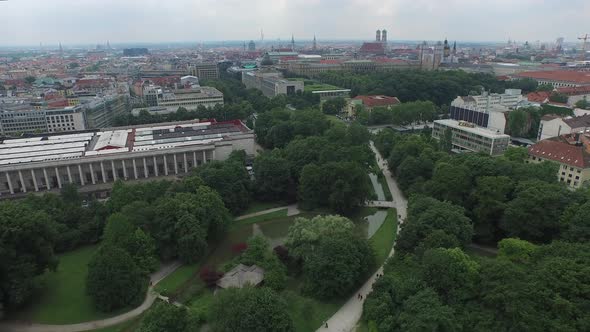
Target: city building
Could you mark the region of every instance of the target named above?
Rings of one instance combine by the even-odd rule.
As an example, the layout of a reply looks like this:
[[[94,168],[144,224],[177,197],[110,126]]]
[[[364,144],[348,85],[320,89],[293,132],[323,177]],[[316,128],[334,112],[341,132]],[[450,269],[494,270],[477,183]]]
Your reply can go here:
[[[480,95],[470,96],[459,96],[451,103],[450,110],[450,118],[459,121],[465,121],[476,124],[478,126],[492,129],[504,133],[507,119],[506,113],[513,109],[526,100],[521,94],[521,89],[506,89],[503,94],[491,93],[485,92]]]
[[[465,121],[459,121],[451,119],[445,119],[443,120],[435,120],[432,133],[432,137],[438,140],[444,137],[447,130],[451,130],[452,136],[452,147],[453,151],[460,153],[465,151],[470,152],[482,152],[493,156],[502,154],[507,148],[510,142],[510,136],[503,133],[485,128],[479,127],[472,123]]]
[[[569,106],[573,106],[579,101],[585,99],[590,101],[590,84],[585,86],[575,87],[567,87],[557,88],[555,91],[558,93],[566,95],[568,98],[567,103]]]
[[[528,78],[534,79],[536,81],[540,84],[551,84],[554,88],[567,87],[578,87],[590,85],[590,71],[557,70],[550,70],[546,71],[540,71],[522,72],[513,76],[513,79]]]
[[[13,103],[0,103],[0,134],[4,136],[13,136],[25,133],[36,133],[78,131],[87,129],[108,127],[113,125],[115,117],[126,114],[130,111],[129,96],[113,94],[101,97],[93,96],[84,97],[76,96],[68,97],[67,103],[56,108],[49,108],[50,104],[44,104],[37,102],[28,102],[20,101]],[[68,106],[70,102],[74,106]]]
[[[400,69],[418,68],[420,64],[406,60],[381,57],[372,59],[358,60],[328,59],[323,59],[319,61],[312,62],[306,61],[296,61],[290,62],[286,65],[286,69],[290,72],[300,76],[315,77],[324,72],[333,71],[344,71],[358,73],[383,72]]]
[[[543,140],[562,135],[578,132],[583,132],[587,129],[590,129],[590,111],[579,111],[577,116],[572,117],[572,116],[563,117],[549,114],[542,117],[539,126],[537,138],[539,140]]]
[[[255,43],[252,39],[248,44],[248,51],[252,51],[251,52],[256,50]]]
[[[23,196],[30,192],[57,191],[66,184],[73,184],[79,187],[80,192],[108,192],[116,180],[138,180],[189,174],[193,168],[213,160],[225,160],[233,150],[244,150],[249,156],[255,153],[253,132],[240,121],[219,122],[213,121],[199,122],[190,121],[115,128],[71,134],[51,134],[15,139],[4,139],[0,145],[0,198],[9,198]]]
[[[198,77],[200,81],[212,79],[219,79],[219,70],[216,63],[208,62],[204,62],[200,63],[196,63],[190,64],[188,68],[190,75]]]
[[[168,89],[153,85],[144,87],[143,92],[143,96],[148,107],[164,107],[170,112],[175,112],[179,107],[183,107],[189,110],[193,110],[201,106],[209,108],[218,105],[223,105],[224,102],[222,93],[218,90],[212,87],[202,86],[194,86],[190,88],[182,89]],[[137,114],[140,110],[136,109],[132,111]]]
[[[242,81],[248,89],[252,88],[260,90],[267,97],[271,98],[281,94],[291,95],[296,93],[299,91],[303,92],[304,88],[304,81],[295,81],[282,78],[281,74],[279,72],[265,71],[249,71],[247,72],[242,72]]]
[[[401,103],[397,97],[394,97],[382,95],[359,95],[349,100],[346,111],[349,116],[354,116],[356,111],[357,107],[362,107],[364,110],[371,111],[373,108],[378,107],[390,108],[397,105]]]
[[[559,167],[557,175],[559,181],[565,183],[569,187],[573,189],[585,186],[590,178],[590,140],[588,132],[583,132],[579,133],[571,133],[554,137],[540,141],[528,148],[529,157],[527,162],[534,163],[538,163],[544,161],[550,161],[558,163]]]

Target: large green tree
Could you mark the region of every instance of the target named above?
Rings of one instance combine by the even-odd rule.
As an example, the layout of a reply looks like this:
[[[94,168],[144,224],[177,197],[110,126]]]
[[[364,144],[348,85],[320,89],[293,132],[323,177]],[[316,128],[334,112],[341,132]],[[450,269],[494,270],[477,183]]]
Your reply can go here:
[[[265,287],[259,288],[246,287],[241,289],[235,288],[220,291],[215,298],[211,308],[211,312],[210,323],[215,331],[226,332],[242,331],[245,332],[263,332],[268,331],[287,332],[294,331],[293,322],[287,311],[287,304],[279,295],[269,288]]]
[[[374,254],[367,240],[359,237],[354,230],[354,225],[349,219],[338,216],[318,216],[311,219],[297,218],[294,225],[289,229],[287,243],[291,256],[303,261],[303,271],[306,282],[305,286],[308,292],[320,298],[330,298],[346,294],[367,274],[374,262]]]
[[[45,212],[32,209],[26,204],[20,202],[4,201],[0,203],[0,306],[7,308],[19,306],[31,299],[37,289],[42,285],[40,277],[47,269],[56,270],[58,261],[54,255],[53,248],[57,236],[55,223]]]
[[[148,283],[148,276],[136,264],[131,256],[123,249],[112,245],[107,244],[100,247],[91,259],[88,265],[88,273],[86,281],[87,292],[97,309],[104,312],[110,312],[125,307],[139,304],[145,296]]]
[[[570,200],[571,194],[565,187],[560,184],[552,184],[540,181],[527,181],[521,183],[516,187],[514,199],[508,203],[500,226],[509,236],[523,239],[535,242],[548,242],[559,233],[560,225],[559,221],[560,217]]]
[[[290,171],[291,167],[287,159],[283,158],[278,150],[267,152],[260,154],[255,160],[253,165],[255,178],[255,187],[257,192],[260,197],[266,200],[277,200],[287,198],[294,192],[293,183]]]

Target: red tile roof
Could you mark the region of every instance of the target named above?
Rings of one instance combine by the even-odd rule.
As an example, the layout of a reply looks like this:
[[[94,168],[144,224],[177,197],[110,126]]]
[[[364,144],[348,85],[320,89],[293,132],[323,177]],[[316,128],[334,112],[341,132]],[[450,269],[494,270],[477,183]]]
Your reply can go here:
[[[376,54],[378,55],[385,54],[385,49],[383,44],[379,42],[364,42],[359,51],[360,53],[369,54]]]
[[[401,103],[397,97],[393,97],[382,95],[360,95],[352,98],[356,100],[361,100],[364,105],[369,107],[384,106],[391,106],[396,105]]]
[[[590,72],[576,71],[558,70],[553,71],[540,71],[522,72],[515,75],[518,77],[524,77],[536,79],[558,81],[566,82],[570,82],[578,84],[590,85]]]
[[[557,91],[559,93],[565,94],[570,96],[590,94],[590,85],[586,86],[576,87],[568,87],[558,88]]]
[[[590,167],[590,159],[588,154],[585,150],[584,146],[578,146],[562,141],[560,137],[556,137],[554,138],[540,141],[528,148],[529,155],[535,156],[543,159],[555,161],[564,164],[580,168],[585,168]]]
[[[528,101],[532,102],[545,103],[547,102],[552,92],[550,91],[539,91],[537,92],[532,92],[528,94],[527,93],[527,97]]]

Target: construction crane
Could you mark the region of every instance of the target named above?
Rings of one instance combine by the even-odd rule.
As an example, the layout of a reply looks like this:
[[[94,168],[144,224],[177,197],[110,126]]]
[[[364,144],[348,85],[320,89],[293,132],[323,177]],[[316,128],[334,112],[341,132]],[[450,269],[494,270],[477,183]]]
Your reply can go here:
[[[582,37],[578,37],[579,40],[583,40],[582,49],[582,51],[580,56],[580,60],[583,61],[585,60],[586,46],[588,38],[589,37],[588,34],[586,34]]]

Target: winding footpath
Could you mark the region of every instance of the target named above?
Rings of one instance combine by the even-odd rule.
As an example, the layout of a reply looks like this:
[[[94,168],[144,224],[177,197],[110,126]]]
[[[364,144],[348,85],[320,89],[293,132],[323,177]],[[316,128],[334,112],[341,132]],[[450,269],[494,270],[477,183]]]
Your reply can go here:
[[[6,322],[0,323],[0,331],[5,332],[78,332],[92,330],[112,326],[132,319],[138,316],[148,309],[160,295],[153,289],[156,284],[181,266],[181,262],[174,262],[161,267],[161,269],[150,276],[151,285],[148,289],[146,297],[140,306],[130,311],[117,316],[105,319],[75,324],[61,325],[55,325],[31,323],[19,322]]]
[[[372,290],[372,286],[376,279],[376,274],[383,274],[383,266],[381,266],[363,285],[360,289],[356,291],[339,310],[327,321],[328,327],[322,326],[316,332],[349,332],[355,330],[356,326],[360,319],[362,314],[363,304],[367,296]],[[371,140],[370,146],[376,157],[379,166],[385,176],[389,188],[393,198],[393,206],[397,209],[398,221],[397,233],[399,234],[400,226],[406,218],[407,210],[407,201],[403,195],[387,166],[387,161],[385,161],[375,147]],[[388,256],[391,257],[394,253],[393,246]],[[362,300],[357,299],[358,294],[362,294],[363,298]]]

